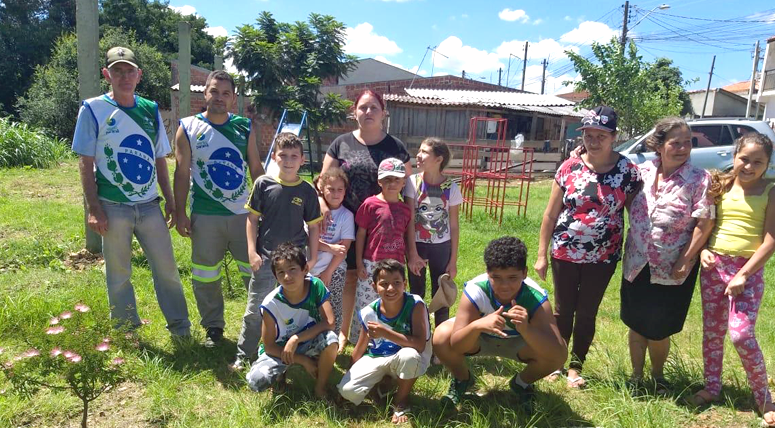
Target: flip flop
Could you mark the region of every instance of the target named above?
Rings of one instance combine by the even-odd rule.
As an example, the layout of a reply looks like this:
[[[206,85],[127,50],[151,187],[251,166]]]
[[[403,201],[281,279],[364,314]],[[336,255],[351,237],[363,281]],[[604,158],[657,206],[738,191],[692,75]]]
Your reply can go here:
[[[714,396],[704,388],[693,395],[689,400],[690,403],[698,407],[704,406],[718,402],[721,396]]]
[[[400,408],[397,406],[392,407],[393,413],[391,420],[392,424],[399,425],[410,423],[409,417],[412,411],[410,406]],[[407,416],[407,421],[403,422],[394,422],[395,419],[403,416]]]
[[[579,375],[578,377],[572,378],[569,376],[567,377],[568,385],[570,388],[579,389],[583,389],[586,387],[586,383],[583,377]]]
[[[564,374],[562,370],[556,370],[545,377],[546,380],[553,382],[557,380],[564,375]]]

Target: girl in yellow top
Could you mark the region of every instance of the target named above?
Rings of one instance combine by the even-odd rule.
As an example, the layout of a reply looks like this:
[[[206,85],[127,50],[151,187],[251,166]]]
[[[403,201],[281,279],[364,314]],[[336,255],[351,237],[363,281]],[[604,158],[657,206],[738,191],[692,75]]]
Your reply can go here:
[[[772,141],[764,135],[753,133],[741,137],[735,142],[732,174],[714,174],[711,192],[716,194],[717,222],[706,249],[702,251],[701,293],[703,308],[703,349],[705,388],[694,396],[693,401],[699,405],[718,400],[720,396],[724,338],[727,331],[742,361],[756,402],[767,426],[775,427],[775,408],[767,384],[767,375],[763,356],[754,333],[756,320],[764,289],[763,270],[765,264],[775,250],[775,187],[763,179],[773,151]]]

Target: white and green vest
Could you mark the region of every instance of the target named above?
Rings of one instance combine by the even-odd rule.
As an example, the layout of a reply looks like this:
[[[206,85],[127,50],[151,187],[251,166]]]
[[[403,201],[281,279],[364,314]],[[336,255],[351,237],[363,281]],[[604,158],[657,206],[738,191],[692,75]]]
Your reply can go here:
[[[262,315],[267,313],[275,320],[276,330],[275,344],[284,346],[290,337],[311,328],[321,320],[321,306],[329,297],[329,292],[321,280],[308,274],[304,280],[309,282],[309,289],[307,297],[297,304],[291,304],[282,293],[282,285],[276,288],[266,296],[260,307]],[[263,342],[259,349],[259,355],[264,353]]]
[[[393,318],[387,318],[380,312],[381,298],[376,300],[360,310],[359,315],[363,328],[366,328],[367,322],[377,322],[386,326],[392,330],[407,336],[411,335],[412,331],[412,316],[414,308],[417,304],[421,304],[426,313],[426,343],[425,352],[432,352],[430,327],[428,311],[422,298],[416,295],[408,293],[404,293],[404,304],[401,310],[397,316]],[[374,357],[394,355],[403,347],[385,338],[369,339],[367,355]]]
[[[214,215],[229,215],[246,213],[245,205],[250,191],[247,170],[247,147],[251,124],[250,119],[230,114],[228,121],[221,125],[212,124],[201,113],[180,120],[188,138],[191,149],[191,170],[192,174],[191,195],[191,213]]]
[[[496,311],[500,306],[504,306],[504,312],[507,311],[512,307],[511,302],[498,302],[492,290],[487,274],[484,273],[467,282],[464,287],[464,293],[475,306],[479,312],[481,317],[486,316]],[[531,279],[526,277],[515,299],[517,305],[526,309],[530,319],[538,308],[548,299],[548,295],[546,291]],[[510,337],[515,337],[520,336],[520,334],[510,320],[506,320],[506,328],[502,330]],[[484,332],[484,334],[494,338],[504,339],[504,338]]]
[[[106,95],[85,100],[95,117],[98,129],[95,160],[98,196],[102,199],[120,203],[149,201],[158,197],[155,161],[156,155],[157,138],[160,128],[158,121],[158,107],[155,102],[136,96],[136,106],[130,108],[122,107]]]

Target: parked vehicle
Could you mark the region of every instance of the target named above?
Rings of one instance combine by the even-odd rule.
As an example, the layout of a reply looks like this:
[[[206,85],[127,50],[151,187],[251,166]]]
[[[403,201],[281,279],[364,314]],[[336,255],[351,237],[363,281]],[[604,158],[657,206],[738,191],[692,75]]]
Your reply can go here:
[[[740,136],[750,132],[757,132],[768,136],[771,140],[775,142],[775,132],[766,122],[762,121],[739,118],[709,118],[707,119],[695,119],[686,121],[692,130],[692,149],[690,162],[699,167],[710,170],[715,169],[726,171],[731,169],[733,161],[733,142]],[[657,156],[645,146],[645,140],[653,133],[653,129],[645,135],[632,139],[617,147],[616,150],[625,155],[638,165]],[[770,178],[775,178],[775,156],[771,162],[765,177]]]

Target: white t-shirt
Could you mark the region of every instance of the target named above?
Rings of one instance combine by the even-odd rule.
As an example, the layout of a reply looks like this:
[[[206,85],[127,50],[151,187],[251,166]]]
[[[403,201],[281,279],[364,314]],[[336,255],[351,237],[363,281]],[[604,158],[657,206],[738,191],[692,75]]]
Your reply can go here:
[[[330,211],[331,221],[326,230],[321,234],[320,239],[324,242],[331,244],[336,244],[340,241],[346,239],[355,240],[355,232],[354,217],[353,213],[342,205],[338,208]],[[323,272],[329,265],[334,257],[332,253],[320,250],[318,253],[318,258],[316,264],[310,273],[316,276]]]
[[[462,194],[457,184],[447,177],[445,181],[438,185],[430,185],[423,180],[422,172],[409,177],[404,188],[404,197],[416,200],[415,215],[415,236],[416,242],[435,244],[449,241],[451,237],[450,231],[449,212],[450,207],[459,205],[463,203]]]

